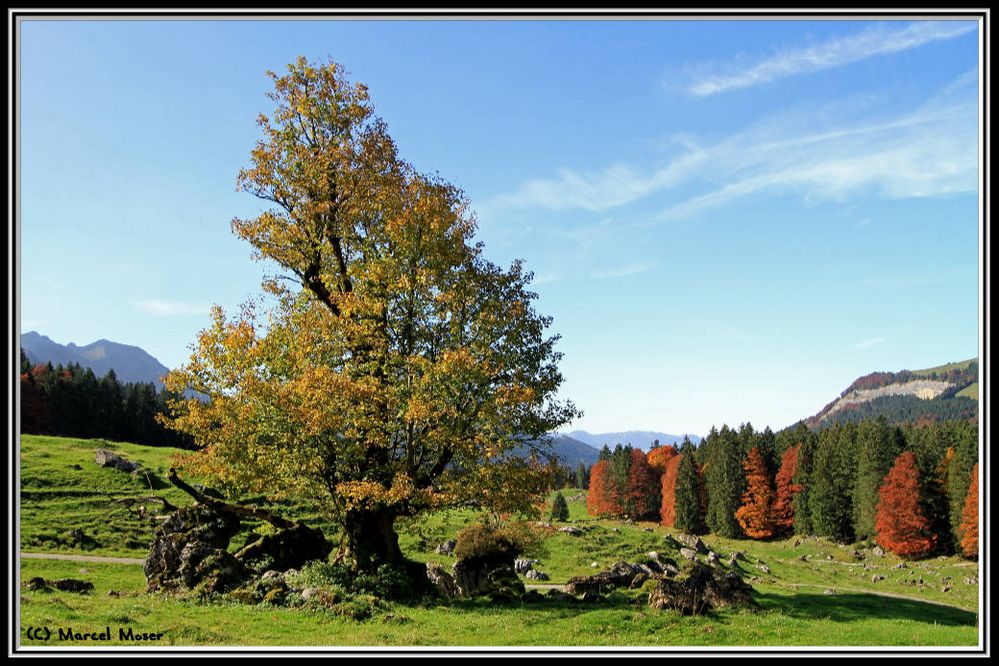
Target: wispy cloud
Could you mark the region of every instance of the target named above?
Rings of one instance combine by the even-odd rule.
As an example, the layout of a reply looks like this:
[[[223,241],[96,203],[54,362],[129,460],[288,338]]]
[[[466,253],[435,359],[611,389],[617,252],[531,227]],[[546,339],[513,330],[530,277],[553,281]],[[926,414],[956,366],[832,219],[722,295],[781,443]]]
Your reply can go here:
[[[652,267],[647,265],[629,264],[621,266],[592,271],[588,276],[592,278],[599,279],[625,277],[640,274],[652,270]]]
[[[882,343],[886,341],[886,337],[874,337],[860,342],[854,345],[853,350],[864,350],[869,349]]]
[[[837,107],[791,112],[747,128],[709,144],[685,136],[681,155],[651,170],[622,163],[587,174],[562,168],[556,178],[532,179],[511,193],[497,196],[485,204],[493,210],[505,208],[579,209],[597,211],[620,207],[656,195],[663,195],[659,219],[683,217],[766,190],[800,195],[807,202],[830,200],[842,202],[864,194],[890,199],[937,197],[976,191],[978,183],[977,77],[964,74],[914,111],[892,117],[860,122],[833,124],[841,109]]]
[[[156,299],[146,299],[138,301],[133,301],[132,305],[134,309],[142,313],[157,317],[168,317],[188,315],[196,315],[207,314],[210,309],[210,305],[179,302]]]
[[[703,77],[689,86],[688,91],[695,96],[706,96],[767,83],[794,75],[842,66],[875,56],[905,51],[936,41],[951,39],[975,30],[976,24],[968,22],[935,21],[914,23],[900,29],[884,25],[876,26],[854,34],[829,40],[817,45],[786,50],[749,67],[744,67],[729,73]]]

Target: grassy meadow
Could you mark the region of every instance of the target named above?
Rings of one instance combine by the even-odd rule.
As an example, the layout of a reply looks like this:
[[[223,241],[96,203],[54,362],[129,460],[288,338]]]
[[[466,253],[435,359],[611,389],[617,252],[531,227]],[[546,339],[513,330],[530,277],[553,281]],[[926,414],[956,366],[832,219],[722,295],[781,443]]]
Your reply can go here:
[[[759,609],[726,610],[689,618],[670,611],[652,611],[646,604],[647,590],[620,590],[597,602],[536,600],[517,605],[495,605],[483,600],[440,601],[409,605],[373,600],[374,613],[363,622],[339,616],[326,609],[216,603],[147,594],[141,565],[21,558],[20,578],[80,578],[95,584],[92,594],[20,590],[21,646],[38,645],[25,639],[24,628],[44,626],[96,632],[110,625],[114,640],[48,641],[46,648],[80,645],[123,646],[713,646],[977,646],[977,564],[949,556],[904,564],[894,556],[876,557],[869,548],[837,545],[825,539],[801,538],[767,542],[725,539],[707,534],[703,540],[725,560],[736,550],[746,555],[737,565],[754,587]],[[21,444],[21,552],[144,558],[154,528],[128,512],[117,500],[156,493],[181,506],[190,500],[164,480],[172,451],[127,444],[24,435]],[[585,491],[566,490],[571,523],[585,532],[579,537],[547,529],[531,557],[541,560],[536,568],[549,574],[552,584],[564,583],[571,576],[592,574],[620,560],[639,561],[651,551],[680,560],[667,530],[656,524],[594,520],[585,515]],[[469,511],[451,511],[399,522],[400,544],[410,559],[451,564],[451,558],[436,553],[436,546],[481,516]],[[98,447],[112,448],[153,472],[149,479],[96,466],[92,455]],[[137,632],[163,632],[160,641],[118,641],[117,627],[131,627]],[[305,506],[286,505],[279,510],[321,525]],[[67,533],[81,528],[90,540],[76,544]],[[248,524],[246,532],[263,528]]]

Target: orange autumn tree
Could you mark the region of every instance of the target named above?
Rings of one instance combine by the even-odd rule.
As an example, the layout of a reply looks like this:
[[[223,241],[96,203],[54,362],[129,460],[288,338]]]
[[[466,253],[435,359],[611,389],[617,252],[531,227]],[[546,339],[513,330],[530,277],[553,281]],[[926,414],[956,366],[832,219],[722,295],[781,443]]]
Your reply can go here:
[[[803,486],[792,481],[797,473],[800,444],[786,450],[782,456],[781,465],[775,478],[776,488],[776,497],[773,507],[772,515],[775,529],[780,533],[789,533],[793,530],[794,522],[794,496],[803,490]]]
[[[662,475],[661,490],[662,496],[660,514],[660,521],[663,526],[670,527],[675,527],[676,515],[676,505],[675,500],[676,490],[679,468],[683,454],[677,454],[669,458]]]
[[[258,198],[263,211],[251,217],[233,219],[232,230],[272,267],[263,287],[267,301],[227,314],[215,306],[209,326],[195,340],[190,361],[167,376],[166,387],[178,393],[192,388],[208,399],[176,401],[170,426],[193,437],[200,449],[181,461],[186,470],[231,493],[260,493],[271,499],[305,500],[334,523],[342,536],[344,561],[365,572],[406,563],[394,528],[397,518],[473,503],[499,513],[535,511],[551,480],[550,468],[512,453],[525,447],[552,452],[543,439],[579,413],[556,396],[562,381],[550,318],[536,312],[530,273],[517,261],[506,269],[486,260],[468,200],[458,188],[403,161],[383,121],[375,115],[366,86],[349,80],[343,68],[334,62],[314,64],[301,57],[282,76],[271,72],[273,112],[257,117],[261,134],[237,180],[237,188]]]
[[[896,460],[893,466],[884,479],[880,488],[875,520],[876,542],[884,548],[900,556],[916,558],[930,554],[937,545],[937,536],[933,534],[921,503],[922,491],[914,451],[904,451]]]
[[[647,456],[647,462],[656,472],[661,477],[664,472],[670,460],[677,454],[677,450],[671,445],[665,446],[658,446],[650,450]]]
[[[747,486],[742,498],[742,505],[735,511],[735,516],[746,535],[755,539],[764,539],[773,536],[775,529],[773,514],[774,488],[761,453],[757,447],[753,447],[742,464],[746,474]]]
[[[645,518],[650,517],[659,509],[658,494],[659,489],[653,485],[658,482],[658,476],[655,471],[648,463],[646,455],[641,449],[635,448],[630,450],[631,462],[629,469],[623,504],[626,513],[634,518]]]
[[[972,472],[971,479],[962,514],[962,522],[960,526],[961,546],[964,555],[969,558],[977,558],[978,554],[978,464],[976,463]]]
[[[606,460],[601,460],[594,464],[590,471],[590,481],[587,499],[587,509],[588,515],[593,516],[617,515],[621,513],[621,508],[617,497],[615,485],[611,477],[610,462]]]

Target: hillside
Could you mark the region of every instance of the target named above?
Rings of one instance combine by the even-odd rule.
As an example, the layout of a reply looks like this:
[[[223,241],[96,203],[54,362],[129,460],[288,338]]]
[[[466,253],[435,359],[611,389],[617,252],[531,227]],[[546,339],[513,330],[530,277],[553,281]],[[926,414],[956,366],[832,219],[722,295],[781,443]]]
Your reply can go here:
[[[808,426],[814,428],[834,424],[884,416],[892,423],[912,423],[950,419],[976,419],[978,414],[978,362],[976,358],[920,370],[892,372],[875,372],[858,378],[836,398],[815,415],[805,421]]]
[[[84,346],[78,346],[71,342],[66,345],[62,345],[39,333],[32,331],[21,335],[20,344],[28,358],[34,364],[50,362],[54,365],[63,365],[78,364],[83,367],[90,367],[97,377],[102,377],[113,368],[120,383],[130,382],[153,383],[159,391],[163,386],[161,378],[170,370],[142,348],[102,339]]]
[[[581,441],[566,435],[553,435],[551,441],[551,452],[557,457],[559,464],[571,470],[575,470],[579,463],[589,467],[596,463],[599,457],[599,450]],[[514,455],[524,455],[528,454],[528,449],[524,447],[516,451]]]

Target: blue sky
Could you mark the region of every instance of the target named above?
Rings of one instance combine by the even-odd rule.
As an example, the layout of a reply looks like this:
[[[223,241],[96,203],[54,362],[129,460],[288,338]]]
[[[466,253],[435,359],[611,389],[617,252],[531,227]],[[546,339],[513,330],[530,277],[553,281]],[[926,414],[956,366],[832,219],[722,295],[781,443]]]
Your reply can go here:
[[[266,265],[250,261],[250,249],[230,233],[229,220],[264,208],[253,196],[235,192],[235,179],[257,137],[256,114],[270,111],[266,70],[279,71],[298,56],[339,61],[370,88],[377,114],[386,120],[403,158],[462,187],[476,210],[488,258],[503,265],[520,256],[535,274],[539,310],[554,317],[553,330],[562,335],[564,394],[585,412],[572,426],[596,432],[635,429],[704,433],[714,424],[745,422],[777,429],[815,413],[858,376],[876,370],[913,369],[973,357],[979,350],[979,29],[975,21],[242,21],[30,21],[21,24],[21,328],[82,345],[102,337],[142,347],[171,367],[183,363],[212,303],[231,309],[257,293]]]

